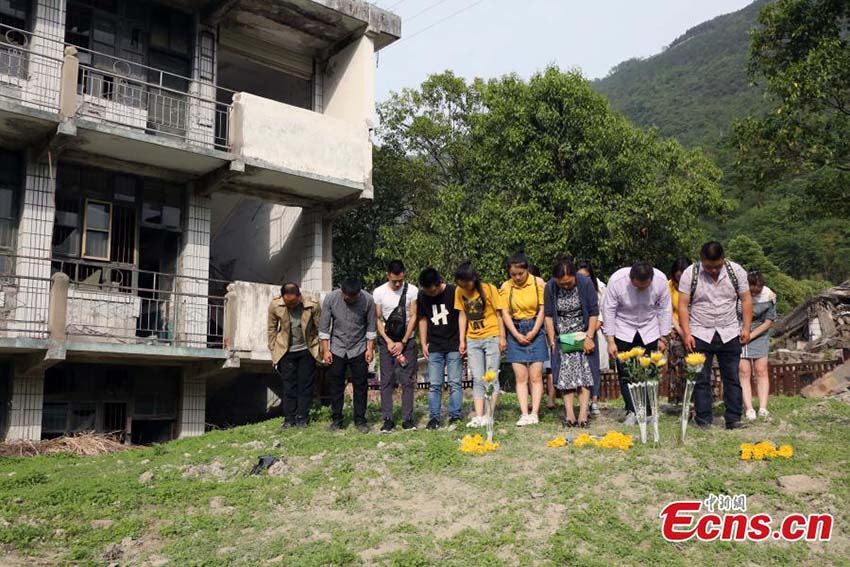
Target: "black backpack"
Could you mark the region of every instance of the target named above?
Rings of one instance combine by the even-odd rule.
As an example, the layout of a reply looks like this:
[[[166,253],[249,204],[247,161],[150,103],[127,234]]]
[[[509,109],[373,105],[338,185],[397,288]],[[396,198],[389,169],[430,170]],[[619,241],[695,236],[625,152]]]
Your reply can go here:
[[[402,293],[397,306],[390,314],[385,321],[384,326],[386,335],[393,341],[401,341],[406,333],[407,327],[407,321],[406,298],[408,290],[408,285],[406,282],[403,287]]]

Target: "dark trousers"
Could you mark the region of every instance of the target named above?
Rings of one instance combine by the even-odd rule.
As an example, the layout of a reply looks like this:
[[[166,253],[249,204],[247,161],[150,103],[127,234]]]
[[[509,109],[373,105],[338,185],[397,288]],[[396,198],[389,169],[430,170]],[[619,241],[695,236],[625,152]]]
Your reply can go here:
[[[713,397],[712,384],[712,365],[714,357],[717,357],[722,381],[725,410],[724,416],[727,425],[741,420],[743,405],[742,391],[739,379],[739,365],[742,348],[738,337],[724,344],[719,334],[715,333],[711,344],[696,338],[696,351],[705,354],[706,360],[702,371],[695,382],[693,397],[697,424],[711,424],[713,420],[712,411]]]
[[[390,354],[384,341],[379,340],[380,356],[380,391],[382,415],[385,420],[393,418],[393,394],[397,385],[401,385],[402,395],[402,420],[407,421],[413,419],[415,382],[416,378],[416,346],[415,341],[411,339],[402,351],[407,360],[407,367],[402,367],[396,359]]]
[[[307,423],[314,392],[315,370],[315,360],[309,350],[294,352],[288,352],[278,363],[277,368],[282,380],[282,409],[285,422],[290,423]]]
[[[331,394],[331,413],[333,422],[341,423],[343,419],[343,409],[346,380],[346,371],[350,371],[353,388],[353,414],[354,424],[366,424],[366,412],[368,389],[368,366],[364,353],[352,358],[333,355],[333,360],[328,372]]]
[[[628,386],[628,369],[625,364],[616,359],[617,370],[618,372],[621,394],[624,400],[626,411],[634,413],[635,407]],[[649,351],[657,350],[657,340],[653,341],[646,345],[639,333],[637,333],[631,342],[615,339],[618,352],[624,352],[630,350],[634,347],[642,347]],[[648,403],[646,405],[647,411],[647,415],[651,415],[651,409]]]

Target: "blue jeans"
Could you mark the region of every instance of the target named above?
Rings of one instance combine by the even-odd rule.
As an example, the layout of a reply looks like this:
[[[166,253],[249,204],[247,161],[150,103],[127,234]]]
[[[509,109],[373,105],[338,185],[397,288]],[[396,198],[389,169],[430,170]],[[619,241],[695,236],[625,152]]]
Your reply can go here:
[[[461,413],[463,396],[462,383],[462,373],[463,369],[462,360],[459,352],[429,352],[428,373],[430,385],[429,392],[429,410],[431,419],[440,419],[443,384],[447,377],[449,389],[448,414],[450,418],[461,418]]]

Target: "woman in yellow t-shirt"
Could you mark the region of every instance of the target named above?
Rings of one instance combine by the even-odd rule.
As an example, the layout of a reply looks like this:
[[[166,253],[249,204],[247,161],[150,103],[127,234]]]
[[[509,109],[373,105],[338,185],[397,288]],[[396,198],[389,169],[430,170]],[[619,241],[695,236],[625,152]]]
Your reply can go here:
[[[543,392],[543,362],[549,358],[545,337],[542,331],[544,320],[544,304],[543,293],[544,287],[529,271],[529,261],[523,252],[517,252],[508,259],[507,264],[510,278],[501,287],[502,302],[506,309],[502,311],[507,340],[506,361],[511,363],[516,379],[516,390],[521,413],[517,426],[536,425],[539,421],[539,413]],[[529,380],[531,384],[531,412],[528,405]]]
[[[682,275],[692,263],[687,258],[679,257],[673,262],[670,273],[671,278],[668,282],[668,285],[672,302],[672,313],[673,331],[669,342],[668,353],[668,371],[673,376],[680,372],[683,372],[684,367],[683,363],[685,351],[682,339],[683,334],[679,319],[678,307],[679,293],[679,282]]]
[[[454,275],[457,286],[455,294],[455,307],[459,312],[460,355],[468,358],[468,368],[473,380],[473,399],[476,416],[466,425],[470,427],[487,426],[487,418],[484,414],[484,397],[485,391],[484,374],[488,371],[494,371],[498,373],[502,354],[506,348],[504,324],[500,313],[504,308],[498,289],[491,284],[482,281],[470,262],[465,262],[459,266]],[[499,386],[498,377],[495,382],[492,402],[495,406]]]

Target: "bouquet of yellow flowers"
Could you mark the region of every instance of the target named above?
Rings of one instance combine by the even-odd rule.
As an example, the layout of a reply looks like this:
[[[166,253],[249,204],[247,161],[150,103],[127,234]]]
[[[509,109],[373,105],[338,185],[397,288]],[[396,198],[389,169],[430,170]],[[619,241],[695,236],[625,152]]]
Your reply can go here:
[[[740,458],[743,460],[759,460],[779,458],[783,458],[787,459],[792,457],[794,453],[794,448],[790,445],[782,445],[777,447],[772,443],[768,441],[763,441],[756,444],[751,444],[745,443],[740,445],[741,453]]]
[[[481,435],[476,434],[474,435],[467,435],[462,438],[459,450],[461,452],[471,454],[484,454],[488,452],[497,450],[499,448],[499,444],[484,440]]]
[[[684,443],[687,428],[690,405],[690,401],[695,385],[696,379],[702,371],[706,360],[704,353],[692,352],[686,356],[684,360],[687,374],[682,404],[683,404],[681,418],[681,438]]]
[[[658,400],[659,376],[667,361],[663,353],[659,352],[653,352],[648,355],[643,347],[635,347],[628,351],[618,353],[617,358],[623,363],[627,370],[625,378],[634,405],[640,431],[642,443],[646,443],[646,426],[647,406],[651,409],[652,416],[654,443],[658,443],[660,438],[658,426]]]

